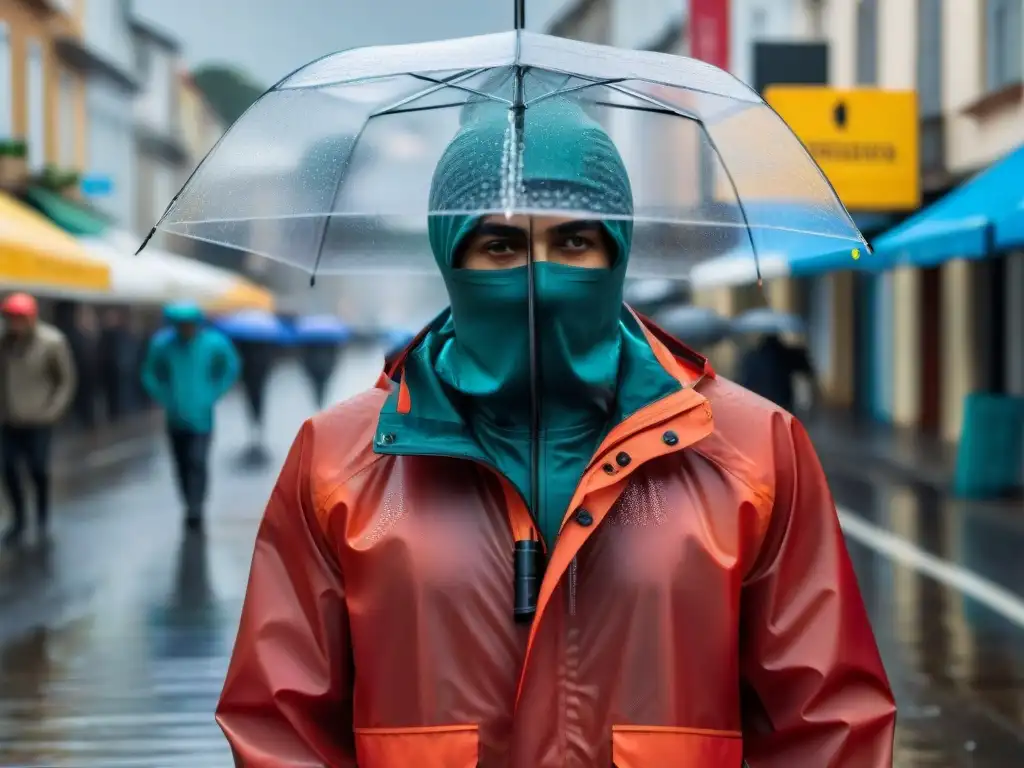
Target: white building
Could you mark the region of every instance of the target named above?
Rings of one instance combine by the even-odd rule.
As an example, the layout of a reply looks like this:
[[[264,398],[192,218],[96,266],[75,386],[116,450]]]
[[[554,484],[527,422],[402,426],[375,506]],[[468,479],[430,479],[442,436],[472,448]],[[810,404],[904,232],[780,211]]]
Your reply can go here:
[[[139,85],[134,75],[134,49],[124,3],[119,0],[88,0],[80,13],[81,35],[61,37],[55,41],[55,48],[65,66],[82,74],[86,79],[85,167],[81,168],[83,176],[82,192],[92,205],[128,229],[135,224],[136,178],[132,103]],[[58,128],[58,164],[63,167],[74,167],[76,134],[72,127],[64,125],[74,85],[71,73],[61,70],[58,90],[62,111],[62,123]]]
[[[183,181],[182,174],[188,159],[188,152],[184,144],[179,101],[180,49],[175,40],[137,18],[132,18],[131,25],[135,46],[135,70],[141,79],[141,90],[135,104],[138,203],[135,227],[140,234],[145,234],[156,224]]]

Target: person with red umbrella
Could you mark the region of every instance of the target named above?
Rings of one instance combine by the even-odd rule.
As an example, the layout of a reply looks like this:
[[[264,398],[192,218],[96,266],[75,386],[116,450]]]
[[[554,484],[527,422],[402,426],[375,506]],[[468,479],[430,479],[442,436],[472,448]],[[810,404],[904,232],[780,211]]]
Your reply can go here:
[[[48,533],[50,468],[49,452],[53,425],[59,420],[71,402],[76,388],[76,370],[67,340],[57,328],[39,321],[37,301],[26,293],[14,293],[0,303],[0,310],[4,323],[3,335],[0,339],[0,449],[2,453],[3,480],[13,515],[13,523],[4,536],[4,544],[11,545],[21,541],[26,527],[26,498],[21,472],[26,469],[32,484],[36,503],[38,536],[43,539]]]

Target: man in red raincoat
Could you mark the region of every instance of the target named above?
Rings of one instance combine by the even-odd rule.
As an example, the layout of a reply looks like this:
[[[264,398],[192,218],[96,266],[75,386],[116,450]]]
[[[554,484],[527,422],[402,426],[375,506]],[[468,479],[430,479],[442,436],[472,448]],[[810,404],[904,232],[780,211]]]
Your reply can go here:
[[[774,768],[880,768],[891,766],[895,709],[822,470],[806,433],[790,414],[714,374],[704,360],[624,308],[621,295],[632,235],[630,186],[622,161],[603,131],[578,110],[554,103],[532,110],[526,133],[525,193],[558,209],[560,196],[584,196],[609,214],[607,220],[460,216],[500,169],[507,121],[483,115],[466,123],[435,171],[430,209],[454,213],[430,218],[431,244],[452,304],[382,376],[376,387],[306,422],[291,449],[260,526],[239,633],[217,715],[239,765],[256,767],[419,768]],[[527,256],[532,250],[539,318],[539,487],[532,487]],[[532,547],[547,550],[535,606],[513,561]]]

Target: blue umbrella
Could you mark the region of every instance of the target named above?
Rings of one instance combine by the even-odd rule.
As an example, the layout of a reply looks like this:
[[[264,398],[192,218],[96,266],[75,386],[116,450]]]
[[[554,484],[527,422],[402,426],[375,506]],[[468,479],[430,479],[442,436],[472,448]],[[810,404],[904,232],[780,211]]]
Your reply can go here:
[[[728,337],[731,330],[729,321],[709,308],[691,305],[679,305],[660,311],[653,319],[664,329],[685,343],[698,347],[714,345]]]
[[[804,322],[801,318],[795,315],[776,311],[769,308],[763,307],[743,313],[733,321],[732,328],[735,333],[752,334],[804,334],[806,330]]]
[[[293,334],[290,328],[274,314],[260,310],[247,310],[219,318],[214,321],[214,326],[233,340],[241,342],[257,342],[282,345],[293,342]]]
[[[403,348],[411,342],[415,337],[415,333],[400,329],[391,329],[384,332],[384,340],[385,344],[389,350]]]
[[[295,321],[294,328],[296,339],[299,343],[333,343],[340,344],[350,340],[352,333],[348,325],[338,318],[332,315],[317,315],[299,318]]]

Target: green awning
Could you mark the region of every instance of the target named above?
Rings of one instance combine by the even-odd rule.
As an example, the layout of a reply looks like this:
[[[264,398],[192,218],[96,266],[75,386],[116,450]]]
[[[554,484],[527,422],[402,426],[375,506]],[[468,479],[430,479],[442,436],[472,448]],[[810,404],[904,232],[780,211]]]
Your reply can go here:
[[[78,237],[102,235],[109,227],[111,223],[99,214],[63,197],[57,193],[38,187],[30,187],[25,194],[26,201],[70,234]]]

